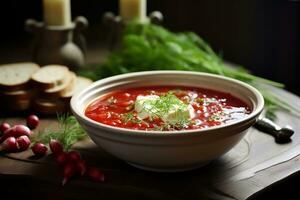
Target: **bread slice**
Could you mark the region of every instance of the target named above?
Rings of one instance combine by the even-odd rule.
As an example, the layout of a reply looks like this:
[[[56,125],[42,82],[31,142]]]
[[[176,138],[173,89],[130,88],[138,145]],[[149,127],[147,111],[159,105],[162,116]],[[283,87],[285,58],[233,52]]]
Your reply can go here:
[[[69,73],[69,69],[65,66],[59,65],[48,65],[43,67],[32,75],[31,79],[33,82],[39,89],[44,90],[59,86],[63,84],[65,80]]]
[[[3,100],[2,98],[1,105],[1,109],[3,109],[5,111],[10,111],[8,112],[15,111],[23,111],[29,109],[31,105],[31,103],[30,99],[15,100],[11,101]]]
[[[36,64],[28,62],[23,62],[25,63],[15,63],[0,65],[0,88],[1,90],[10,91],[14,91],[23,89],[27,87],[29,83],[29,81],[32,75],[33,74],[41,68]]]
[[[33,102],[33,106],[34,110],[38,112],[39,113],[47,115],[51,115],[59,113],[63,113],[66,112],[66,107],[65,103],[59,100],[50,99],[38,98],[40,99],[35,99]]]
[[[2,91],[0,96],[1,102],[2,107],[3,105],[4,110],[11,111],[21,111],[29,109],[31,105],[32,93],[28,91],[24,90],[20,90],[20,91],[7,92],[6,91],[4,95]]]
[[[87,78],[78,76],[76,79],[76,82],[75,87],[62,93],[61,98],[63,100],[69,102],[71,98],[75,93],[79,92],[91,84],[93,81]]]
[[[75,87],[76,81],[76,75],[74,72],[70,72],[70,70],[65,77],[61,84],[54,87],[50,88],[49,89],[40,91],[40,93],[43,97],[52,98],[58,98],[64,93],[67,91],[71,90]]]
[[[5,100],[6,101],[10,102],[11,101],[28,100],[32,97],[33,93],[33,91],[25,90],[18,90],[16,91],[8,91],[10,92],[4,91],[0,92],[0,98]]]
[[[19,100],[15,102],[16,103],[10,105],[10,110],[19,111],[21,111],[26,110],[30,108],[31,102],[30,100]]]

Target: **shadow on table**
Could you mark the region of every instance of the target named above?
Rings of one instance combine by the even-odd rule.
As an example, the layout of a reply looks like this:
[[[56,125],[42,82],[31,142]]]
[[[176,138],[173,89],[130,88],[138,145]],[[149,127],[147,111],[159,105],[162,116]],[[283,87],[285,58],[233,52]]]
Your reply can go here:
[[[282,200],[299,199],[300,197],[299,198],[300,193],[299,192],[300,174],[299,172],[289,176],[289,177],[278,182],[268,187],[267,187],[263,190],[251,196],[248,200],[266,200],[270,199],[275,200]]]

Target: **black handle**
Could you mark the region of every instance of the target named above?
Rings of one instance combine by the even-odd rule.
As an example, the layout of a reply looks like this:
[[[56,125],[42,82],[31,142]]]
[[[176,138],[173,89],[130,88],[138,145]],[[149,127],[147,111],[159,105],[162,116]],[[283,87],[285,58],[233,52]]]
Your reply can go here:
[[[281,127],[270,120],[266,118],[262,118],[257,121],[254,126],[257,129],[263,132],[271,135],[275,138],[275,142],[280,144],[287,143],[291,141],[291,137],[294,133],[294,130],[289,126]]]

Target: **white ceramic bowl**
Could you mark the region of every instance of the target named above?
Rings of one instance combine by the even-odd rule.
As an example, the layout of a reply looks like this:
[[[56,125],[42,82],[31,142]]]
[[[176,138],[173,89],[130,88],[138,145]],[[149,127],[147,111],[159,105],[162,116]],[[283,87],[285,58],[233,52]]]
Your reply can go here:
[[[71,102],[71,109],[78,121],[86,131],[92,140],[106,151],[136,167],[148,170],[157,171],[182,171],[196,168],[206,164],[225,153],[241,140],[248,130],[256,121],[264,106],[264,101],[262,95],[253,87],[240,81],[220,76],[205,73],[178,71],[151,71],[147,72],[139,72],[115,76],[97,81],[84,90],[72,97]],[[197,130],[170,131],[166,132],[158,131],[140,131],[114,127],[99,123],[83,115],[88,104],[100,96],[109,92],[125,88],[148,86],[159,86],[157,85],[187,86],[207,88],[219,91],[228,92],[244,101],[252,107],[252,112],[245,118],[233,123]]]

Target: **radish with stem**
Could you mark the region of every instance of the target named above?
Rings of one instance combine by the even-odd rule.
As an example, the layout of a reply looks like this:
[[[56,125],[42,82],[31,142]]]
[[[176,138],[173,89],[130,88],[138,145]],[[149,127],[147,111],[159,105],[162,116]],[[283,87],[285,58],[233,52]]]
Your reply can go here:
[[[82,160],[79,160],[75,163],[76,167],[82,177],[86,172],[87,168],[86,163],[86,161],[85,161],[81,159]]]
[[[58,165],[63,166],[67,163],[68,158],[68,154],[66,152],[62,152],[60,153],[56,155],[55,154],[55,159]]]
[[[75,151],[72,151],[68,152],[68,161],[72,162],[76,162],[82,159],[81,158],[81,157],[79,153]]]
[[[76,168],[74,164],[75,163],[68,163],[64,166],[63,177],[62,185],[64,185],[68,182],[70,178],[74,176],[76,172]]]
[[[63,152],[63,147],[59,141],[54,139],[51,139],[49,143],[49,146],[53,154],[54,153],[56,155],[62,152]]]

